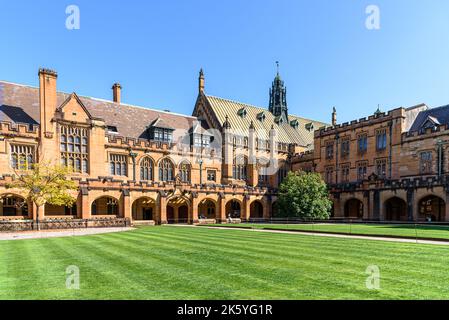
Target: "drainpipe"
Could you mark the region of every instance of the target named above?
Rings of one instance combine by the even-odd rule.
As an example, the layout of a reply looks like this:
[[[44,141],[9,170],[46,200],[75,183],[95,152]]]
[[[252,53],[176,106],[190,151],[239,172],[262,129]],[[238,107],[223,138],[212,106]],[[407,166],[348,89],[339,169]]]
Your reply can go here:
[[[136,181],[136,158],[138,154],[133,152],[129,152],[131,153],[129,154],[132,159],[133,165],[133,181]]]
[[[389,178],[391,181],[392,177],[392,137],[393,121],[390,121],[389,124],[389,160]]]
[[[443,161],[442,156],[443,146],[443,142],[442,140],[438,140],[437,142],[438,150],[438,177],[442,177],[441,176],[443,173]]]
[[[336,179],[335,184],[338,184],[339,179],[339,163],[338,159],[339,153],[338,154],[339,146],[339,139],[340,137],[338,132],[335,137],[336,139]]]

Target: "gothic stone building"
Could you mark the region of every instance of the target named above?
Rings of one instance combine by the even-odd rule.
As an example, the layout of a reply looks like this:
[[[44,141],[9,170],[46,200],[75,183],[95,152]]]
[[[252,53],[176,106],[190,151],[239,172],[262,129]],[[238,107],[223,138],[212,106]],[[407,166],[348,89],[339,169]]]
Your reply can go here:
[[[401,221],[449,221],[449,150],[448,145],[449,105],[432,109],[422,104],[408,108],[398,108],[382,114],[378,109],[374,115],[348,123],[336,124],[336,114],[334,110],[333,126],[319,129],[315,133],[314,150],[295,155],[292,160],[293,170],[314,170],[322,175],[329,186],[334,205],[333,214],[335,218],[346,218],[372,220]]]
[[[28,200],[24,190],[7,189],[7,184],[25,168],[31,168],[33,163],[60,164],[74,169],[71,177],[80,187],[74,196],[78,199],[73,207],[59,207],[47,204],[39,210],[39,219],[50,221],[83,219],[83,221],[114,220],[162,224],[169,223],[196,223],[204,221],[224,221],[230,216],[244,220],[252,218],[270,218],[276,198],[276,188],[291,166],[291,156],[310,149],[313,145],[313,129],[326,125],[287,114],[286,88],[278,73],[270,93],[269,110],[207,95],[204,89],[204,73],[200,72],[198,97],[192,116],[183,115],[125,104],[121,102],[121,85],[113,85],[113,102],[57,91],[57,73],[47,69],[40,69],[39,74],[39,88],[0,81],[0,220],[29,221],[37,219],[37,209]]]

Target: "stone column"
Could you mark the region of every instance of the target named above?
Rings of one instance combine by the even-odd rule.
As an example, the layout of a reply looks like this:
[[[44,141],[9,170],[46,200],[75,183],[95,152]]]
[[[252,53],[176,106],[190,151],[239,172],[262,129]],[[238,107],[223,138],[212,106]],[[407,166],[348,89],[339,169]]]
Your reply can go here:
[[[220,195],[219,204],[219,209],[217,213],[217,222],[221,222],[222,223],[226,222],[226,200],[224,196],[225,195]]]
[[[242,221],[248,221],[250,217],[250,198],[248,195],[244,197],[243,206],[241,214],[241,217]]]
[[[271,201],[268,200],[268,198],[265,198],[265,201],[262,201],[263,209],[263,218],[267,220],[270,219],[270,218],[272,214],[270,213],[271,211]]]
[[[168,223],[167,218],[167,200],[166,196],[161,194],[159,197],[159,206],[158,204],[159,209],[158,212],[159,210],[160,223],[162,224],[166,224]]]
[[[91,219],[91,210],[89,198],[89,193],[87,188],[81,188],[81,218],[84,219]]]
[[[414,200],[415,196],[414,195],[414,190],[411,188],[410,187],[407,191],[407,210],[408,220],[411,221],[415,221],[415,214],[418,212],[416,207],[417,207]]]
[[[129,190],[124,190],[123,193],[123,216],[125,219],[129,219],[131,221],[132,218],[131,211],[130,197]]]
[[[443,221],[448,222],[449,222],[449,193],[446,192],[445,207],[445,220]]]
[[[199,222],[198,211],[198,199],[197,195],[194,195],[192,199],[191,214],[191,221],[189,221],[190,223],[195,224]]]

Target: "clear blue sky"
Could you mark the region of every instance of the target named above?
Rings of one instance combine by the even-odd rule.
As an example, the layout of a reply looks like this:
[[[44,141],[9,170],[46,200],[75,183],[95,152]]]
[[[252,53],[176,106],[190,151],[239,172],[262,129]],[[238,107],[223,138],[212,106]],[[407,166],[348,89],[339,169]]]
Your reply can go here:
[[[196,97],[198,69],[203,66],[206,76],[206,93],[262,106],[268,105],[268,90],[275,73],[275,61],[280,60],[282,74],[288,88],[288,102],[291,113],[328,122],[332,106],[336,105],[340,122],[372,114],[380,103],[382,110],[424,102],[434,107],[449,103],[449,0],[415,0],[312,0],[308,1],[290,0],[238,0],[218,1],[204,0],[150,1],[132,0],[124,1],[86,0],[60,1],[9,1],[1,0],[0,13],[0,79],[37,86],[37,71],[40,66],[56,69],[59,74],[58,84],[59,90],[107,99],[111,98],[111,85],[118,80],[123,86],[122,100],[127,103],[191,114]],[[370,4],[379,5],[381,15],[381,29],[376,31],[365,29],[365,7]],[[65,27],[66,7],[71,4],[79,5],[81,13],[81,29],[69,31]]]

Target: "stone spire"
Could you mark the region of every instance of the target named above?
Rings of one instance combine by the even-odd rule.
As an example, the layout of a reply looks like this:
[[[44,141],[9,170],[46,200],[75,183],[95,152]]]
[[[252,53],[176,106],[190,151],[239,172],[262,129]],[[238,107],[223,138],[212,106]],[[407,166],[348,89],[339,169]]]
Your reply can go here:
[[[284,122],[288,122],[288,112],[286,96],[287,95],[287,91],[281,78],[279,72],[279,63],[277,60],[277,73],[275,78],[272,84],[272,88],[270,90],[269,111],[276,117],[282,116]]]

